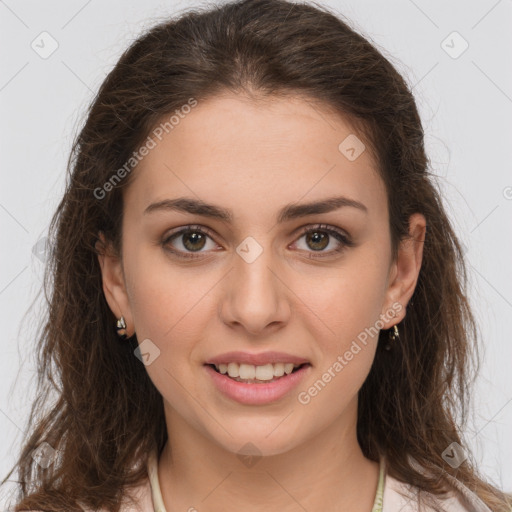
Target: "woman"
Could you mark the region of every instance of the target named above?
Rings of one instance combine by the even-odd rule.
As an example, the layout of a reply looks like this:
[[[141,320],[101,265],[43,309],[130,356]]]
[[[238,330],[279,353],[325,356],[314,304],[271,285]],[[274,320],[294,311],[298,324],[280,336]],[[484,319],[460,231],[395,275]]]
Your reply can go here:
[[[278,0],[246,0],[184,15],[152,28],[127,50],[101,87],[74,147],[69,184],[52,222],[53,251],[48,271],[52,286],[48,319],[40,339],[41,397],[32,410],[33,430],[19,458],[20,494],[15,510],[200,510],[327,510],[376,511],[413,510],[510,511],[511,499],[480,477],[461,438],[476,328],[465,295],[465,269],[461,250],[429,173],[421,123],[412,94],[393,66],[367,41],[325,9]],[[58,401],[41,414],[50,382],[58,388]]]

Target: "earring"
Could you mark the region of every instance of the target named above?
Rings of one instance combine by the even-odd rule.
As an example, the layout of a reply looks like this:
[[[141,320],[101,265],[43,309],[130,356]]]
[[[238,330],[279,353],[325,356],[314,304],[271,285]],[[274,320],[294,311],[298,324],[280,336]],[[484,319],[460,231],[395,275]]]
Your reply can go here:
[[[393,327],[393,329],[389,334],[389,338],[388,342],[384,347],[387,351],[391,350],[392,346],[391,347],[391,342],[396,343],[397,340],[399,340],[399,331],[397,326],[396,323]]]
[[[116,329],[118,336],[124,341],[127,337],[126,328],[126,324],[125,320],[123,316],[121,316],[121,318],[117,320]]]

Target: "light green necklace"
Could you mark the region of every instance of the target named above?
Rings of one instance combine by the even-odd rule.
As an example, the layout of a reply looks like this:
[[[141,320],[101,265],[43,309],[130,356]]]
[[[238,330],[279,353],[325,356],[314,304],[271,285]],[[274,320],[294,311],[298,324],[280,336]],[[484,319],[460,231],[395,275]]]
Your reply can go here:
[[[381,456],[380,463],[380,467],[378,485],[376,494],[373,506],[371,512],[382,512],[383,508],[383,494],[384,486],[385,464],[384,458],[385,457]]]

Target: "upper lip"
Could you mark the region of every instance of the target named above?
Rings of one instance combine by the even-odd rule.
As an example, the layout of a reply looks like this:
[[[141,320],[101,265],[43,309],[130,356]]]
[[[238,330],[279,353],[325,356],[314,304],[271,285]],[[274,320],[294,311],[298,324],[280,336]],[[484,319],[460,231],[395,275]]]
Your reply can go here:
[[[233,362],[240,364],[249,364],[259,366],[267,364],[284,363],[292,363],[295,365],[300,365],[304,363],[310,363],[307,359],[282,352],[271,351],[259,353],[251,353],[239,351],[233,351],[213,357],[207,360],[205,364],[227,364]]]

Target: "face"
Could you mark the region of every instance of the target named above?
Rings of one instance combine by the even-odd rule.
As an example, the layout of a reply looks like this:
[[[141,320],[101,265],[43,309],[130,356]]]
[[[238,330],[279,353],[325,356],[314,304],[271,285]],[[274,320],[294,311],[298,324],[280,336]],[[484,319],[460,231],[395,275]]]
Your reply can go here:
[[[280,454],[311,440],[330,427],[348,431],[356,425],[357,394],[370,370],[374,358],[379,329],[387,329],[400,322],[415,285],[421,263],[421,243],[402,243],[397,260],[392,261],[386,190],[369,153],[346,120],[303,99],[278,98],[263,102],[227,95],[201,102],[164,136],[134,170],[134,180],[125,191],[124,202],[122,260],[106,254],[100,255],[105,295],[115,315],[125,317],[129,336],[135,331],[143,353],[147,353],[147,372],[163,397],[168,429],[188,428],[233,454],[250,442],[264,455]],[[268,378],[267,370],[280,372],[280,365],[269,367],[268,363],[307,363],[291,374],[269,383],[240,383],[207,365],[211,363],[243,363],[242,377],[250,376],[254,364],[257,378]],[[410,223],[412,236],[423,240],[424,218],[415,214]]]

